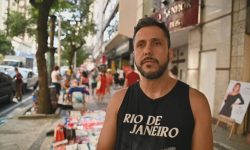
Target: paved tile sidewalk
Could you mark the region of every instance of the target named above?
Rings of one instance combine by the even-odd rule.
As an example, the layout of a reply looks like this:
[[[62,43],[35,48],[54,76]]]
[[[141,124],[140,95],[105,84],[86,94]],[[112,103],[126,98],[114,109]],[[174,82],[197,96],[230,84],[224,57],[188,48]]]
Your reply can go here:
[[[18,108],[8,116],[7,120],[1,124],[0,125],[0,145],[1,149],[6,150],[35,150],[39,149],[42,150],[46,150],[50,149],[51,144],[53,140],[53,136],[46,136],[47,132],[54,129],[55,126],[59,123],[63,123],[63,117],[60,118],[53,118],[31,119],[18,119],[19,115],[23,114],[24,110],[27,110],[27,108]],[[217,131],[213,133],[214,139],[214,150],[250,150],[250,146],[246,142],[246,137],[239,135],[233,135],[230,141],[227,139],[229,131],[223,128],[219,127],[215,130]],[[99,110],[97,109],[105,110],[108,102],[110,98],[114,91],[109,95],[105,96],[104,102],[97,102],[94,97],[90,96],[88,99],[88,109],[93,110]],[[63,116],[63,110],[61,115]]]

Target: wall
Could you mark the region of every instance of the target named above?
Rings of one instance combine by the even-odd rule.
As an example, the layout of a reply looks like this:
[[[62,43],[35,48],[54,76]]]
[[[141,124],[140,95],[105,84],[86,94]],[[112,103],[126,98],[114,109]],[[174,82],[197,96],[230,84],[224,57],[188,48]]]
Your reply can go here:
[[[132,38],[133,34],[133,30],[135,25],[136,25],[138,19],[141,18],[142,14],[143,3],[142,0],[120,0],[119,7],[119,19],[120,17],[119,23],[118,32],[130,38]]]
[[[200,81],[205,78],[209,80],[214,81],[214,83],[210,83],[210,87],[213,87],[214,92],[212,95],[215,98],[210,98],[211,103],[213,106],[211,107],[212,111],[213,117],[217,116],[222,101],[229,81],[230,64],[231,58],[230,59],[231,51],[231,18],[232,0],[219,0],[221,1],[213,0],[205,0],[204,3],[204,7],[201,11],[201,24],[190,31],[189,35],[188,46],[188,70],[187,83],[191,84],[192,87],[200,89],[204,89],[204,87],[200,87]],[[216,69],[216,71],[213,79],[209,79],[212,78],[203,73],[200,77],[201,53],[203,54],[207,51],[216,51],[216,63],[215,68],[210,69]],[[211,97],[211,92],[204,93],[207,97]],[[209,64],[210,59],[205,61],[209,61],[202,64]]]
[[[232,32],[232,51],[231,60],[232,58],[231,66],[230,79],[235,80],[243,81],[246,82],[250,82],[250,42],[249,35],[245,34],[246,28],[246,12],[247,0],[234,0],[233,3],[233,11]],[[247,120],[246,118],[243,124],[238,127],[238,133],[243,133],[244,131],[244,124],[246,125]],[[249,119],[248,122],[250,121]]]

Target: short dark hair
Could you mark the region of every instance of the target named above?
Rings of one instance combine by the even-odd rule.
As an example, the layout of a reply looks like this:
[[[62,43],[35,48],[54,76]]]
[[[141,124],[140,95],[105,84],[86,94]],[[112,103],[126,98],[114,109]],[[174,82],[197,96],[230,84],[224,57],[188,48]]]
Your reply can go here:
[[[59,70],[59,66],[54,66],[54,70]]]
[[[170,49],[171,45],[170,36],[169,31],[164,22],[161,22],[151,17],[143,17],[145,18],[141,18],[138,22],[136,26],[135,25],[134,30],[133,41],[134,39],[136,34],[141,28],[151,26],[155,26],[159,27],[163,31],[166,38],[168,42],[168,46]]]
[[[13,69],[16,71],[18,71],[18,68],[16,67]]]

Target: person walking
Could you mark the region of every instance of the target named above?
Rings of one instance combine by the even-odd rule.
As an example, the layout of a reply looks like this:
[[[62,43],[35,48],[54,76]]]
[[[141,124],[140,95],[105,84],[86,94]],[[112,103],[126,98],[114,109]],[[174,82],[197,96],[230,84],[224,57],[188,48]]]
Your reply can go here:
[[[113,80],[113,76],[111,70],[112,69],[107,69],[106,80],[107,78],[106,92],[106,93],[110,95],[111,93],[111,87],[114,82]]]
[[[178,80],[171,78],[167,69],[169,61],[173,60],[173,51],[170,47],[170,39],[169,32],[165,25],[152,18],[145,17],[140,19],[134,30],[133,42],[135,63],[137,68],[141,75],[141,80],[137,83],[127,88],[124,88],[114,94],[107,107],[106,116],[102,130],[99,139],[97,147],[98,150],[149,150],[153,149],[158,150],[166,149],[185,150],[213,150],[212,127],[212,120],[208,102],[205,96],[197,90]]]
[[[96,91],[97,99],[98,102],[102,102],[106,93],[106,87],[107,83],[106,72],[105,70],[102,70],[101,73],[97,78],[97,87]]]
[[[131,71],[129,72],[128,73],[126,76],[124,84],[124,87],[128,87],[134,84],[140,80],[140,78],[139,74],[134,71],[134,65],[129,66],[131,67]]]
[[[23,77],[19,71],[17,67],[15,67],[15,70],[14,68],[16,74],[15,75],[13,78],[15,79],[15,85],[16,89],[15,98],[19,101],[23,100],[22,99],[22,92],[23,80],[22,79]]]

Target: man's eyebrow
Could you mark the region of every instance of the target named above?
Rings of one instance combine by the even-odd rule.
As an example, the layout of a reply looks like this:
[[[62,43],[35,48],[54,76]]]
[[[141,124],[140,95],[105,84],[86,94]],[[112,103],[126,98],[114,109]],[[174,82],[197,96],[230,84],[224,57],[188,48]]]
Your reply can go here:
[[[160,41],[160,38],[152,38],[151,41]]]
[[[138,43],[145,42],[147,40],[143,39],[141,39],[135,42]]]

